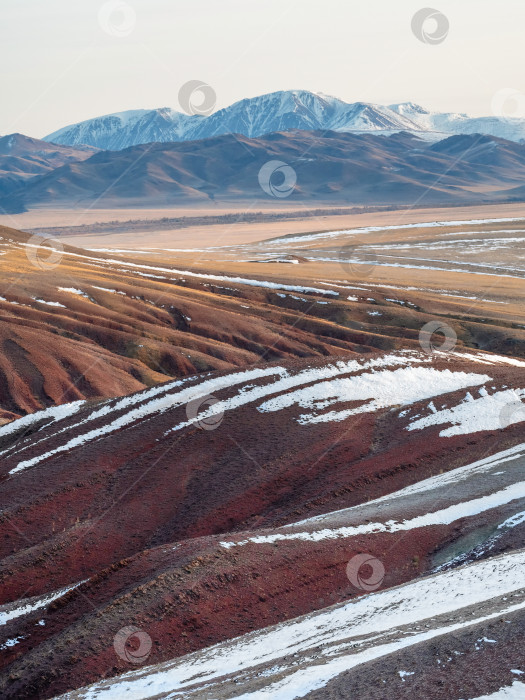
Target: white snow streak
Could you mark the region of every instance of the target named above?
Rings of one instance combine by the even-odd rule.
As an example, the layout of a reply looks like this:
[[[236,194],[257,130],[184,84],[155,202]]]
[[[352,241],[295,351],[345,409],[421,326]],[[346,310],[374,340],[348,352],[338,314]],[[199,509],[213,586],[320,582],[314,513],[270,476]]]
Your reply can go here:
[[[451,427],[445,429],[440,432],[440,437],[448,437],[456,435],[463,435],[483,431],[498,430],[525,420],[525,403],[521,404],[522,399],[525,398],[525,389],[499,391],[492,395],[485,395],[475,399],[471,397],[450,409],[444,409],[412,422],[406,429],[410,431],[422,429],[434,425],[452,424]],[[513,405],[516,409],[512,410]]]
[[[260,664],[269,664],[282,660],[285,669],[290,671],[288,677],[259,691],[244,694],[240,687],[237,698],[291,700],[324,685],[343,671],[375,658],[394,652],[398,649],[524,608],[525,602],[516,604],[505,610],[481,617],[473,615],[467,621],[407,636],[386,644],[379,644],[356,652],[355,645],[360,646],[366,636],[383,634],[399,626],[406,627],[439,615],[451,614],[468,606],[475,606],[499,596],[509,594],[522,588],[525,572],[525,553],[519,552],[510,555],[477,563],[374,594],[367,595],[348,603],[252,633],[175,660],[128,673],[119,678],[100,682],[75,693],[77,700],[143,700],[164,693],[181,693],[178,697],[197,698],[205,685],[216,681],[218,687],[224,674],[244,673]],[[320,663],[294,672],[284,659],[295,654],[306,654],[320,646],[327,651]],[[338,658],[330,658],[332,646],[340,642],[344,648]],[[198,684],[193,694],[191,687]]]
[[[332,421],[340,421],[357,414],[376,411],[390,406],[405,405],[468,387],[482,384],[491,379],[488,375],[440,370],[430,367],[409,367],[395,370],[369,373],[355,377],[338,379],[321,383],[279,396],[266,402],[259,407],[260,412],[278,411],[296,404],[305,409],[310,409],[310,413],[302,414],[298,421],[303,424],[309,424]],[[351,402],[369,402],[359,406],[344,410],[318,414],[318,411],[338,402]]]
[[[269,535],[260,535],[251,537],[241,541],[224,541],[220,543],[222,547],[227,548],[249,544],[268,544],[280,541],[286,541],[297,540],[315,542],[323,540],[351,537],[359,535],[382,533],[392,533],[430,526],[448,525],[462,518],[473,517],[487,511],[525,497],[525,482],[517,482],[497,492],[467,501],[452,505],[446,508],[399,522],[391,520],[384,523],[379,522],[335,528],[327,528],[315,531],[295,532],[279,532]]]

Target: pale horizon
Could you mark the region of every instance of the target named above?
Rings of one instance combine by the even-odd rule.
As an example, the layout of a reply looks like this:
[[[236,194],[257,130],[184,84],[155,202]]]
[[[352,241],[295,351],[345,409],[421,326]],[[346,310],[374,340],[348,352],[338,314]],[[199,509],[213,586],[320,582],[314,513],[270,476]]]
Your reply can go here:
[[[321,5],[313,1],[281,3],[274,0],[261,4],[227,0],[218,4],[208,0],[174,3],[164,0],[119,0],[122,17],[113,20],[104,9],[109,3],[81,0],[73,5],[63,0],[49,0],[44,6],[36,0],[4,0],[0,13],[1,60],[5,68],[0,78],[3,100],[0,115],[0,135],[19,132],[39,139],[65,126],[99,116],[136,109],[171,107],[178,111],[177,92],[187,80],[199,79],[212,86],[217,96],[216,111],[245,98],[282,90],[301,89],[332,95],[346,102],[365,102],[383,105],[411,101],[431,111],[464,113],[474,116],[490,116],[495,93],[507,89],[523,91],[521,29],[525,23],[525,7],[517,0],[508,0],[497,6],[486,0],[465,0],[460,6],[450,0],[441,1],[434,7],[447,18],[450,27],[445,40],[432,46],[415,38],[410,23],[423,4],[410,0],[393,4],[383,0],[375,1],[373,10],[336,0],[329,0]]]

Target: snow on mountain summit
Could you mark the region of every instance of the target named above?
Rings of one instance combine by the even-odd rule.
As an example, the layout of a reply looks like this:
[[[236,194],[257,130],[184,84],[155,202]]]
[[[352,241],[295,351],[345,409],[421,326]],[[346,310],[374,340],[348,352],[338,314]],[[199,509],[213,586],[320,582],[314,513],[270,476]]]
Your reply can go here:
[[[139,143],[181,141],[205,138],[230,133],[238,133],[250,137],[256,137],[277,131],[308,130],[364,131],[373,130],[418,130],[418,126],[404,115],[398,114],[386,107],[363,103],[349,104],[335,97],[303,90],[288,90],[275,92],[257,97],[244,99],[218,111],[207,117],[186,115],[169,108],[150,110],[136,110],[106,115],[65,127],[47,136],[45,140],[68,145],[87,144],[108,150],[119,150]]]
[[[290,130],[393,133],[401,131],[427,133],[429,137],[441,138],[443,134],[482,133],[518,141],[525,139],[525,120],[494,117],[471,118],[467,115],[455,113],[434,113],[411,101],[387,106],[363,102],[348,103],[335,97],[305,90],[284,90],[241,100],[208,116],[188,115],[167,107],[152,110],[140,109],[105,115],[62,128],[47,136],[45,140],[64,145],[77,146],[81,144],[108,150],[119,150],[142,143],[187,141],[232,133],[237,133],[249,137],[257,137],[274,132]]]
[[[119,150],[135,145],[152,142],[166,142],[188,140],[192,138],[191,133],[202,117],[185,115],[170,108],[160,108],[152,110],[140,109],[106,115],[65,127],[47,136],[45,140],[64,145],[75,145],[84,144],[91,145],[98,144],[97,147],[106,150]]]
[[[389,108],[398,114],[403,116],[407,116],[411,118],[416,115],[429,114],[430,112],[423,107],[415,103],[409,101],[409,102],[398,103],[389,105]]]

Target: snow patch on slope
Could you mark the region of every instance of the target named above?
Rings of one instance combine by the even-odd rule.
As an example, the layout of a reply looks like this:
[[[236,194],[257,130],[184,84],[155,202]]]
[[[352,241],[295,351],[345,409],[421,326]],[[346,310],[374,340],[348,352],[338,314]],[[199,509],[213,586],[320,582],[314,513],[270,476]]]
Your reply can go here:
[[[86,581],[81,581],[79,583],[63,588],[58,591],[35,598],[23,599],[16,602],[16,604],[8,604],[0,607],[0,626],[3,626],[12,620],[25,615],[46,606],[70,592],[81,585]]]
[[[258,409],[262,412],[278,411],[296,404],[305,409],[310,409],[309,413],[302,414],[298,420],[303,425],[332,421],[340,421],[357,414],[376,411],[393,406],[410,404],[425,399],[468,387],[482,384],[491,378],[487,375],[459,372],[422,367],[410,367],[390,371],[374,372],[356,377],[339,379],[328,382],[318,383],[291,393],[281,395],[262,404]],[[363,402],[368,401],[357,407],[324,413],[318,411],[338,402]]]
[[[363,596],[351,602],[342,604],[244,636],[174,660],[127,673],[117,678],[100,682],[75,693],[77,700],[142,700],[159,696],[198,698],[202,690],[218,692],[226,674],[235,676],[236,683],[241,685],[247,674],[261,664],[279,664],[264,675],[276,677],[276,681],[257,691],[244,692],[241,686],[232,696],[236,698],[293,700],[325,685],[342,672],[371,660],[394,652],[399,649],[525,608],[525,601],[484,616],[473,613],[465,620],[452,625],[407,634],[396,633],[397,639],[382,640],[384,634],[442,615],[452,615],[469,606],[479,606],[485,602],[514,592],[522,588],[525,575],[525,552],[513,554],[470,565],[381,592]],[[307,667],[298,670],[294,663],[294,655],[302,655],[308,662]],[[378,635],[369,648],[363,648],[371,635]],[[321,659],[316,664],[313,650],[321,649]]]
[[[417,430],[437,425],[450,424],[452,425],[440,432],[440,437],[450,437],[456,435],[464,435],[484,431],[498,430],[517,423],[525,421],[525,403],[521,403],[525,396],[525,389],[499,391],[492,395],[485,395],[475,399],[468,395],[466,400],[453,408],[440,410],[412,422],[406,429],[410,431]]]
[[[479,696],[473,700],[523,700],[525,697],[525,684],[515,681],[512,686],[508,686],[488,695]]]
[[[440,489],[450,487],[456,487],[462,482],[493,470],[503,464],[514,461],[525,456],[525,443],[516,446],[451,471],[428,478],[384,496],[367,502],[365,506],[370,507],[385,504],[392,504],[397,500],[420,494],[431,492],[436,492]],[[352,513],[361,506],[352,506],[352,507],[316,516],[299,521],[284,527],[291,528],[304,527],[332,519],[335,514],[343,517]]]
[[[27,415],[21,418],[0,427],[0,439],[14,433],[22,432],[30,429],[36,425],[42,423],[47,425],[51,422],[58,421],[67,418],[80,410],[85,402],[82,400],[75,402],[45,409],[36,413]]]
[[[275,532],[274,534],[254,536],[241,541],[224,541],[220,543],[222,547],[227,549],[248,544],[272,544],[279,541],[286,541],[297,540],[310,542],[351,537],[368,534],[401,532],[424,527],[448,525],[462,518],[473,517],[487,511],[525,497],[525,482],[517,482],[497,492],[467,501],[458,503],[442,509],[399,522],[390,520],[385,523],[378,522],[359,525],[334,528],[325,528],[321,530],[300,532],[284,532],[285,528],[281,528],[281,532]]]

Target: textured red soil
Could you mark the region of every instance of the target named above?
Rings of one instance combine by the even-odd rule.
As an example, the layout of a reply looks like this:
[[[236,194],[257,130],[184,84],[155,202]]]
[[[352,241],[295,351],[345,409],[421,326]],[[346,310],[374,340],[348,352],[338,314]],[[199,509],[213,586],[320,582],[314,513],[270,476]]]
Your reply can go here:
[[[53,592],[89,577],[89,581],[57,602],[8,624],[7,635],[21,640],[4,654],[5,673],[0,680],[4,697],[46,697],[129,669],[115,654],[112,641],[120,628],[131,625],[145,629],[154,641],[151,664],[362,594],[346,578],[345,565],[355,553],[368,552],[385,563],[384,587],[400,584],[432,569],[434,554],[459,538],[497,524],[516,512],[506,505],[450,525],[416,528],[407,532],[368,534],[309,542],[297,540],[223,548],[220,541],[242,541],[254,534],[272,534],[274,527],[368,501],[441,472],[473,462],[523,441],[520,423],[499,431],[442,438],[436,428],[407,432],[408,419],[395,409],[355,416],[347,420],[303,426],[296,420],[302,411],[296,406],[273,413],[261,413],[252,402],[226,413],[218,427],[211,431],[192,424],[175,433],[167,431],[188,418],[186,405],[168,407],[137,419],[110,433],[96,435],[79,446],[55,453],[65,442],[126,417],[131,409],[115,400],[108,403],[108,414],[90,420],[97,407],[89,404],[70,417],[33,432],[3,437],[0,496],[7,505],[0,524],[2,602]],[[505,365],[485,365],[455,356],[431,359],[435,369],[491,374],[491,387],[521,387],[524,369]],[[212,394],[225,401],[266,382],[252,378],[239,387],[229,386]],[[418,500],[394,516],[398,521],[426,511]],[[326,362],[297,361],[286,364],[291,374]],[[438,397],[450,406],[464,400],[464,389]],[[133,397],[139,407],[147,405],[146,393]],[[413,413],[426,411],[427,399],[413,406]],[[156,396],[169,396],[180,388],[165,387]],[[38,460],[34,465],[12,472],[27,460]],[[199,386],[199,378],[187,380],[183,386]],[[502,540],[497,547],[513,546],[512,540]]]
[[[218,430],[203,430],[194,425],[166,435],[170,428],[187,419],[186,404],[158,413],[71,450],[60,452],[4,480],[0,487],[6,524],[0,531],[0,552],[3,557],[3,601],[22,596],[30,583],[32,595],[48,592],[78,580],[144,548],[187,538],[256,527],[274,526],[363,502],[439,472],[474,460],[510,445],[520,434],[520,423],[503,431],[435,440],[439,429],[409,432],[401,428],[407,423],[389,411],[359,415],[347,421],[309,425],[307,429],[287,416],[299,415],[297,406],[283,411],[261,414],[253,403],[226,413]],[[13,450],[9,450],[9,437],[5,438],[0,474],[5,476],[21,462],[49,452],[88,430],[103,429],[108,423],[108,415],[90,421],[88,429],[81,424],[96,408],[90,404],[70,418],[37,434],[15,435]],[[506,366],[489,368],[496,385],[518,385],[524,370]],[[487,367],[466,361],[454,361],[463,370],[485,371]],[[238,392],[232,386],[213,395],[221,400]],[[113,421],[128,411],[112,408],[109,415]],[[435,361],[432,366],[449,368],[448,360]],[[312,363],[295,363],[295,371],[309,367]],[[164,394],[170,395],[170,385],[165,385]],[[35,570],[46,574],[35,579]]]
[[[453,539],[455,526],[422,529],[403,534],[341,539],[310,544],[292,542],[248,547],[227,551],[221,548],[216,537],[190,541],[149,551],[113,566],[51,606],[45,614],[38,610],[10,626],[10,635],[23,639],[4,659],[8,665],[0,686],[6,697],[46,697],[129,669],[129,664],[115,656],[113,641],[118,630],[132,624],[147,632],[155,644],[148,663],[158,663],[214,644],[363,594],[349,583],[345,570],[348,561],[356,554],[364,551],[386,563],[387,573],[381,587],[385,588],[407,582],[430,569],[430,552]],[[491,513],[490,520],[479,518],[472,521],[464,531],[474,530],[505,517],[505,511]],[[45,627],[37,624],[45,616]],[[503,542],[496,554],[507,546]],[[518,536],[523,540],[524,530]]]

